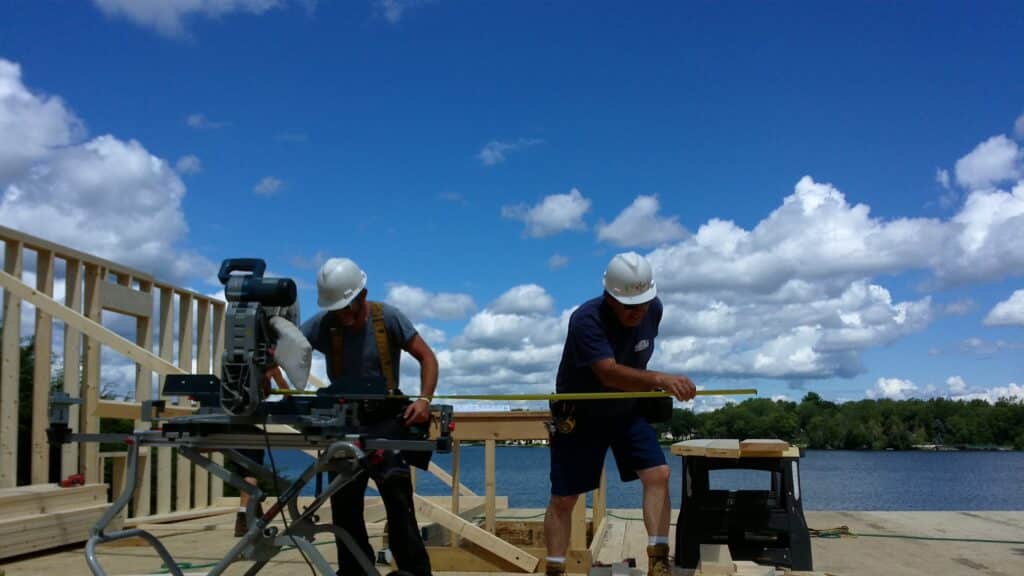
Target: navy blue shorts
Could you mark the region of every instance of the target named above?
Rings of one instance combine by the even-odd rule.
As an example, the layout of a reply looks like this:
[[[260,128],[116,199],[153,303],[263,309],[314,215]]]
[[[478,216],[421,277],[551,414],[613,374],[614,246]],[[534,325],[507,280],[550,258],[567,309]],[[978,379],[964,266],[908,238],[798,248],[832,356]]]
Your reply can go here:
[[[552,495],[567,496],[584,493],[598,488],[606,454],[610,447],[613,453],[621,480],[626,482],[638,479],[637,472],[643,470],[666,464],[664,453],[650,424],[640,416],[636,416],[623,427],[576,430],[568,434],[553,434],[550,446],[550,478]]]

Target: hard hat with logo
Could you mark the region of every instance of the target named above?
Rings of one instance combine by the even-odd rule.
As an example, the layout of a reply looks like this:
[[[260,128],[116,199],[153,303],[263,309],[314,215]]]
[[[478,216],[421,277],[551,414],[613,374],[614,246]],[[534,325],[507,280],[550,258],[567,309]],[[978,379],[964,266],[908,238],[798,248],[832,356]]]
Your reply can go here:
[[[361,292],[365,288],[367,279],[366,275],[353,260],[345,258],[331,258],[320,268],[317,279],[318,297],[318,304],[321,308],[329,311],[341,309],[350,304]]]
[[[603,281],[605,291],[620,303],[628,305],[642,304],[653,300],[657,294],[652,268],[646,258],[634,252],[628,252],[615,255],[609,263],[604,274]]]

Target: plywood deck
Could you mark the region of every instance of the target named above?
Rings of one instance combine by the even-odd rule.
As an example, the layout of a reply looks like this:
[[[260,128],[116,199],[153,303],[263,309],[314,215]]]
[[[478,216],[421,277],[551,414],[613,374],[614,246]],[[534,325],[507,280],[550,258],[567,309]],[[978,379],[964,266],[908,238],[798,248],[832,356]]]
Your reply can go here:
[[[929,576],[937,574],[954,574],[988,576],[1018,576],[1024,573],[1024,512],[807,512],[810,527],[821,529],[847,525],[853,533],[945,539],[921,539],[866,536],[831,539],[813,538],[812,543],[816,573],[846,576]],[[233,514],[217,516],[150,528],[155,533],[162,534],[164,542],[179,561],[186,561],[197,567],[217,561],[232,542]],[[608,526],[597,554],[598,562],[613,563],[628,557],[635,557],[642,572],[646,567],[646,538],[640,511],[636,509],[611,509]],[[7,576],[54,574],[65,576],[87,574],[82,548],[78,546],[41,555],[16,558],[0,563]],[[138,545],[114,544],[100,547],[100,557],[111,576],[125,576],[159,573],[162,564],[150,548]],[[282,554],[260,574],[271,576],[296,576],[310,573],[298,552],[290,551]],[[536,518],[543,510],[517,509],[499,512],[499,518]],[[372,545],[379,549],[382,543],[383,523],[373,522],[369,525]],[[331,562],[335,559],[334,544],[325,542],[319,548]],[[474,573],[437,571],[438,575],[467,576]],[[243,574],[246,566],[239,564],[227,574]],[[203,569],[194,569],[186,573],[206,574]],[[978,542],[969,540],[997,540],[1002,542]]]

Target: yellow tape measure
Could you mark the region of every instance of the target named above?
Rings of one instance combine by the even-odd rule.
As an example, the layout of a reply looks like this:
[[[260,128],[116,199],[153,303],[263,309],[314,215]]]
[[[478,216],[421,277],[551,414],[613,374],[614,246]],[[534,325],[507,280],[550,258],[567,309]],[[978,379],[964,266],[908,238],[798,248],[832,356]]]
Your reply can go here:
[[[649,392],[609,392],[587,393],[533,394],[472,394],[450,395],[432,395],[430,399],[457,400],[502,401],[528,401],[589,400],[631,399],[642,398],[659,398],[672,396],[669,392],[657,391]],[[696,396],[743,395],[757,395],[757,390],[752,388],[736,389],[702,390],[696,392]],[[272,389],[270,394],[293,395],[315,395],[318,391],[306,390]],[[391,398],[419,398],[427,396],[407,395],[396,395]]]

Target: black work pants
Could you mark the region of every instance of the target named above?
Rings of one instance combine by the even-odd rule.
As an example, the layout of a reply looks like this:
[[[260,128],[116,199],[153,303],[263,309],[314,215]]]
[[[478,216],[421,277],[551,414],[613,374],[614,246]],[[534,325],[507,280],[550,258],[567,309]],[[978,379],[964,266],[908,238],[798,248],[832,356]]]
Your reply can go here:
[[[376,483],[386,509],[389,543],[389,547],[400,570],[406,571],[418,576],[431,576],[430,561],[420,533],[415,515],[410,470],[398,454],[388,453],[383,458],[371,459],[369,476],[365,473],[360,474],[331,497],[332,516],[334,524],[346,530],[370,560],[374,561],[374,552],[369,542],[364,517],[364,500],[368,479],[371,475]],[[337,574],[341,576],[364,576],[363,572],[351,551],[341,541],[337,541],[339,568]]]

